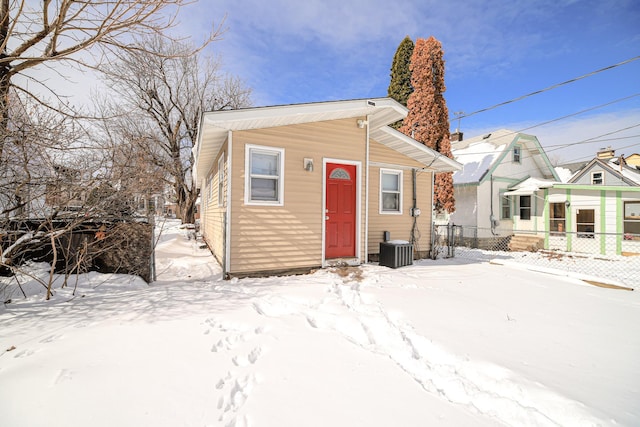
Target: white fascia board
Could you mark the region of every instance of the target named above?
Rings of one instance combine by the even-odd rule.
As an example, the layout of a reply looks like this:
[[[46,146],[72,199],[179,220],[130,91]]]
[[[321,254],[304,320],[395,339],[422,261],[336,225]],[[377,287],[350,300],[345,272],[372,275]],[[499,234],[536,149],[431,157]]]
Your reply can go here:
[[[453,159],[451,159],[415,140],[392,128],[386,126],[372,131],[372,138],[386,146],[395,150],[423,164],[424,166],[437,172],[450,172],[457,171],[462,169],[462,164]]]

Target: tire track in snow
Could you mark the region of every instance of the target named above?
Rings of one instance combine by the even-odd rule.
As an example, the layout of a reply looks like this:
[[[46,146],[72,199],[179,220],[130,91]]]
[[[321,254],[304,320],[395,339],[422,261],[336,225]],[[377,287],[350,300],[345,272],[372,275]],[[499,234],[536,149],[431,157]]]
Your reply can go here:
[[[294,314],[303,316],[311,327],[338,332],[350,341],[366,350],[387,356],[427,391],[439,395],[452,403],[462,405],[475,412],[509,425],[560,426],[594,426],[605,424],[591,415],[582,404],[564,397],[507,369],[493,364],[466,358],[452,353],[415,332],[411,325],[392,318],[379,301],[361,293],[359,283],[345,283],[337,279],[329,288],[329,297],[325,297],[320,303],[293,301],[284,298],[264,297],[254,302],[254,309],[260,314],[271,317],[278,317]]]

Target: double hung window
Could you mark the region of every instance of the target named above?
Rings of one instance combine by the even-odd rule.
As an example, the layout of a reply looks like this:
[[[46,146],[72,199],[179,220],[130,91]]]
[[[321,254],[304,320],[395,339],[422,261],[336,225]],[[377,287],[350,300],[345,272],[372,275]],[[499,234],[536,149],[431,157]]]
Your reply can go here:
[[[245,163],[246,168],[245,181],[245,203],[250,204],[274,205],[282,206],[284,202],[283,192],[284,188],[284,149],[251,145],[247,145]]]
[[[380,169],[380,187],[381,191],[380,196],[380,212],[388,214],[397,214],[402,213],[402,179],[403,173],[399,170]]]

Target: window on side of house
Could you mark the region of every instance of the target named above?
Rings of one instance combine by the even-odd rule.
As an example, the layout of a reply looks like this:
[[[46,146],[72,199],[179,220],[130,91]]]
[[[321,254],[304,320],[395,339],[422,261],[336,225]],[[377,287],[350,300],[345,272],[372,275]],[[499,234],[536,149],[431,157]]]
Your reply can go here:
[[[595,172],[591,172],[591,184],[594,185],[603,185],[604,183],[604,173],[601,171],[597,171]]]
[[[550,220],[549,229],[553,235],[558,235],[566,232],[566,208],[565,203],[550,203]]]
[[[519,207],[520,219],[523,220],[530,220],[531,218],[531,196],[527,195],[525,196],[520,196],[519,199]]]
[[[218,160],[218,206],[223,208],[224,204],[224,196],[225,172],[224,165],[225,167],[224,156],[224,152]]]
[[[576,209],[576,229],[578,238],[594,238],[595,222],[595,209]]]
[[[514,145],[513,150],[513,162],[516,163],[521,163],[521,146],[519,145]]]
[[[399,170],[380,169],[380,187],[381,191],[380,196],[380,213],[385,214],[402,214],[402,192],[403,172]]]
[[[511,217],[511,203],[510,198],[509,196],[501,195],[501,219],[510,219]]]
[[[623,222],[624,238],[626,240],[640,240],[640,201],[625,201],[623,206],[624,212]]]
[[[248,204],[282,206],[284,203],[284,149],[251,145],[246,145],[245,168],[247,172],[245,175],[245,203]]]

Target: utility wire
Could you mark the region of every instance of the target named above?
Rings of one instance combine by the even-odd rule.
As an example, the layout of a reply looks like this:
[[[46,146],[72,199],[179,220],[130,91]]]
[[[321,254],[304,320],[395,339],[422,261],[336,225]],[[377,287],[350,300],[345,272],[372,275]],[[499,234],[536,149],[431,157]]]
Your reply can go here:
[[[591,111],[597,109],[601,108],[636,97],[640,95],[640,93],[635,93],[635,94],[622,98],[592,107],[573,113],[547,121],[525,128],[518,131],[518,132],[522,132],[533,128],[541,126],[558,121],[568,118]]]
[[[636,93],[631,95],[611,101],[576,112],[540,123],[503,135],[503,137],[513,135],[541,126],[569,118],[578,115],[601,108],[636,97],[640,95],[640,93]],[[638,125],[635,125],[628,128],[621,129],[605,134],[594,137],[587,140],[569,144],[563,144],[562,148],[588,141],[615,133],[635,127]],[[478,152],[479,153],[468,153],[471,154],[483,154]],[[466,153],[461,153],[460,155],[466,155]]]
[[[484,112],[519,101],[528,97],[542,93],[559,87],[567,84],[572,83],[599,73],[605,71],[621,66],[634,61],[640,59],[640,55],[621,62],[599,69],[578,77],[559,83],[553,85],[543,89],[535,91],[501,103],[466,114],[460,116],[458,115],[450,120],[458,120],[465,118]]]
[[[553,151],[571,146],[589,142],[600,142],[596,140],[602,137],[611,135],[620,132],[634,128],[640,127],[640,123],[603,134],[590,138],[576,142],[562,145],[556,147],[550,150],[544,150],[547,152]],[[630,146],[637,145],[638,144],[633,144]]]

